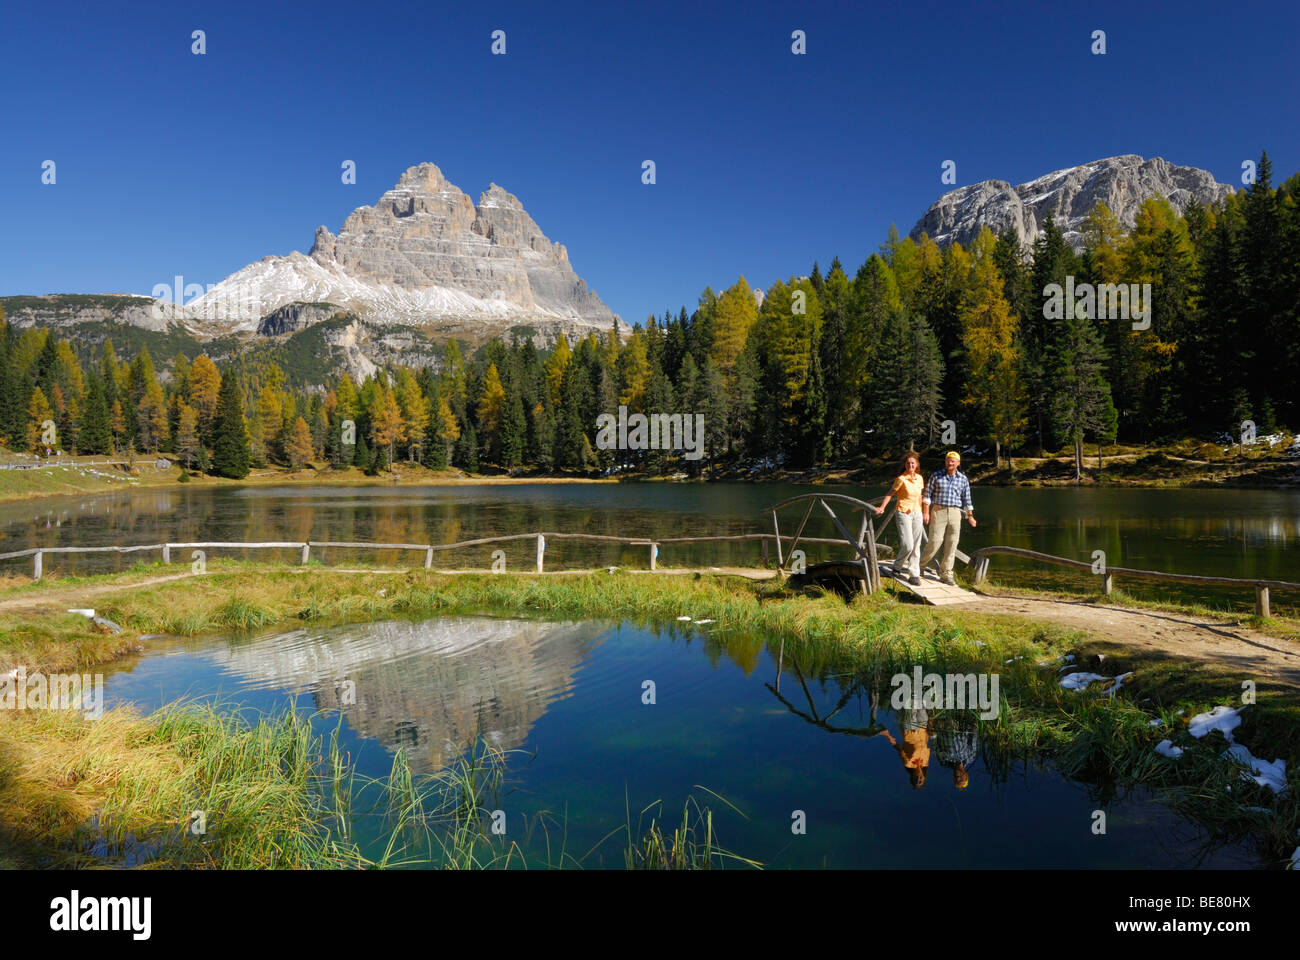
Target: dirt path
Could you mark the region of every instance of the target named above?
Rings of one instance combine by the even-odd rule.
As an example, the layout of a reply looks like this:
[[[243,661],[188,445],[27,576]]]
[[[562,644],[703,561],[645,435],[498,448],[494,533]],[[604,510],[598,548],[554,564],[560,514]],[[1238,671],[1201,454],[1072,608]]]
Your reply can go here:
[[[193,575],[189,572],[128,583],[78,586],[58,589],[43,594],[22,596],[0,599],[0,611],[15,612],[28,612],[46,610],[50,608],[67,609],[87,606],[80,601],[100,596],[188,578]]]
[[[959,609],[975,612],[1016,615],[1077,629],[1137,650],[1219,663],[1248,674],[1254,674],[1300,688],[1300,644],[1270,636],[1251,629],[1184,613],[1121,608],[1084,602],[1020,597],[985,597],[963,605]]]

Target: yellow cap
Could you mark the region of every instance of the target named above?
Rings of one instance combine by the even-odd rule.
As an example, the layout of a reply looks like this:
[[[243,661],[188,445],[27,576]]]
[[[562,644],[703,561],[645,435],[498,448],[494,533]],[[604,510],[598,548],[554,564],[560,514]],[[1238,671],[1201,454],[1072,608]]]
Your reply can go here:
[[[960,463],[961,461],[961,456],[957,451],[951,450],[945,454],[945,459],[950,458],[956,459]]]

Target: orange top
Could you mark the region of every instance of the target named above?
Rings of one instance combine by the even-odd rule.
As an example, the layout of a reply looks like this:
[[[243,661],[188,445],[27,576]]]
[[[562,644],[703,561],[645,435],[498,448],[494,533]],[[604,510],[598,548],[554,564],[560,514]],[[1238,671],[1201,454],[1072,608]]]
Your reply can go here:
[[[899,475],[895,480],[890,492],[896,499],[897,510],[901,513],[908,514],[919,510],[924,483],[923,478],[919,472],[912,477],[905,475]]]
[[[923,768],[928,767],[930,756],[930,751],[928,743],[928,731],[922,728],[914,730],[903,730],[902,735],[902,745],[900,751],[903,762],[904,768]]]

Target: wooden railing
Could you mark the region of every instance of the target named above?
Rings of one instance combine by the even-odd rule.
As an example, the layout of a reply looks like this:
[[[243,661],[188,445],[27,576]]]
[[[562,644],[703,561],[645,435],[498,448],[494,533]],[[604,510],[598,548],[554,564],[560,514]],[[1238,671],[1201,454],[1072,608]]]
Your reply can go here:
[[[384,543],[329,541],[190,541],[118,546],[77,547],[71,546],[38,547],[0,554],[0,561],[32,557],[33,580],[42,579],[44,555],[112,553],[159,552],[164,563],[172,563],[172,550],[245,549],[289,549],[299,551],[301,565],[309,562],[312,549],[338,548],[349,549],[416,551],[424,553],[423,566],[432,570],[434,553],[470,547],[524,540],[536,540],[536,572],[544,572],[544,556],[548,540],[576,540],[646,547],[648,551],[648,570],[656,570],[660,546],[695,543],[760,541],[762,549],[763,565],[767,566],[769,542],[776,540],[778,557],[782,554],[780,540],[772,534],[761,533],[692,537],[649,538],[645,537],[623,537],[578,533],[538,532],[480,538],[445,544]],[[803,542],[823,544],[843,545],[845,540],[804,537]]]
[[[973,584],[978,585],[986,581],[991,557],[997,555],[1016,557],[1093,573],[1101,578],[1102,593],[1111,595],[1115,576],[1120,576],[1192,585],[1253,587],[1256,593],[1255,612],[1257,616],[1270,616],[1270,588],[1300,590],[1300,584],[1286,581],[1205,576],[1106,566],[1098,573],[1092,563],[1052,555],[1026,549],[1006,546],[988,546],[973,551],[974,569]]]
[[[777,550],[778,572],[784,572],[787,557],[791,556],[802,539],[808,542],[829,542],[849,546],[862,565],[862,591],[869,594],[880,588],[880,575],[877,550],[876,533],[874,528],[875,504],[842,494],[818,493],[797,496],[780,502],[769,508]],[[807,506],[797,527],[787,555],[782,554],[778,511],[786,506],[807,501]],[[802,534],[814,509],[819,504],[828,514],[843,539],[826,541],[819,538],[803,538]],[[831,501],[861,512],[861,519],[857,537],[852,535],[830,506]]]

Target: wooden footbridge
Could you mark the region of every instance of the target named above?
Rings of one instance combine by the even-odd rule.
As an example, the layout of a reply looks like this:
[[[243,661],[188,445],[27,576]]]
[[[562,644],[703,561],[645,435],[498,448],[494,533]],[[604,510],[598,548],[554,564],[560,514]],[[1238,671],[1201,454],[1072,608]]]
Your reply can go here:
[[[173,542],[119,546],[42,546],[0,554],[0,561],[30,559],[33,581],[42,579],[44,557],[75,554],[158,554],[165,565],[173,562],[174,551],[200,573],[208,550],[257,550],[293,551],[303,567],[353,550],[411,552],[421,555],[424,569],[434,569],[434,558],[447,552],[535,540],[535,573],[571,574],[594,571],[577,569],[545,570],[545,558],[549,543],[571,541],[646,548],[648,564],[644,572],[678,574],[729,573],[758,579],[787,578],[791,586],[820,586],[848,596],[855,592],[874,594],[887,582],[931,605],[939,606],[976,601],[980,595],[961,587],[941,583],[934,572],[924,569],[920,586],[896,577],[882,558],[893,559],[895,548],[879,539],[898,515],[892,508],[883,521],[875,511],[877,503],[834,493],[811,493],[781,501],[763,512],[771,518],[772,532],[690,537],[634,537],[565,532],[522,533],[438,544],[319,541],[235,541]],[[1008,556],[1096,573],[1103,594],[1110,594],[1116,576],[1197,585],[1254,588],[1256,615],[1270,615],[1270,590],[1300,590],[1300,583],[1191,575],[1117,567],[1097,571],[1091,563],[1008,546],[986,546],[967,554],[957,550],[957,560],[973,567],[972,585],[984,583],[993,556]],[[677,567],[662,569],[657,564],[661,547],[712,542],[756,542],[761,546],[762,567]],[[808,564],[801,543],[849,549],[852,558]],[[804,536],[811,518],[830,519],[838,537]],[[804,507],[792,535],[781,533],[781,510]],[[493,550],[491,572],[505,573],[504,551]],[[443,573],[484,573],[487,569],[439,569]],[[771,547],[775,547],[775,568],[771,567]]]
[[[924,570],[919,586],[901,577],[893,577],[893,572],[880,561],[881,552],[896,555],[896,549],[878,540],[897,514],[896,509],[889,510],[887,518],[877,527],[876,503],[838,494],[803,494],[781,502],[769,508],[777,554],[777,570],[784,573],[789,563],[791,585],[820,585],[845,595],[855,587],[863,593],[872,593],[881,588],[885,578],[931,605],[944,605],[967,602],[978,599],[978,595],[960,587],[941,582],[936,574]],[[793,561],[800,542],[845,545],[854,551],[855,561],[833,561],[795,568]],[[803,538],[804,529],[818,506],[831,520],[842,539]],[[778,511],[797,504],[807,504],[789,546],[783,553]],[[859,512],[858,534],[854,536],[835,512],[832,502],[848,513]],[[959,550],[956,558],[967,564],[970,558]],[[922,544],[928,543],[928,533],[922,530]]]

